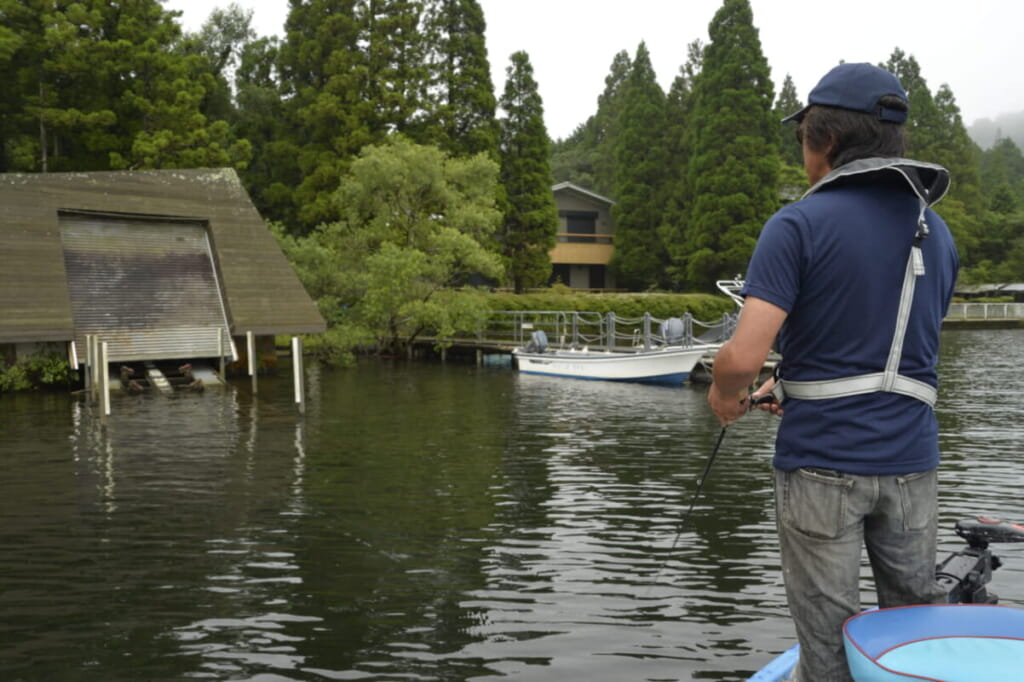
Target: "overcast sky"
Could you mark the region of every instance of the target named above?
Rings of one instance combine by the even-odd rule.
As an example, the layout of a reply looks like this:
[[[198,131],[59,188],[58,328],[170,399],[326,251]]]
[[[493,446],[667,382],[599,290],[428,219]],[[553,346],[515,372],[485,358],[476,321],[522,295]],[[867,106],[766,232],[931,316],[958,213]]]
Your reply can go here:
[[[880,63],[886,61],[896,46],[915,57],[933,94],[943,82],[951,87],[966,123],[1024,109],[1024,1],[1010,0],[751,0],[754,19],[777,93],[786,74],[791,74],[802,101],[819,78],[839,61]],[[696,38],[708,42],[707,27],[722,0],[480,0],[487,24],[487,47],[496,94],[501,95],[510,54],[520,49],[528,52],[544,104],[548,133],[562,139],[596,110],[596,103],[615,54],[624,49],[633,57],[640,42],[645,40],[659,81],[666,91],[686,58],[686,46]],[[236,0],[241,6],[254,9],[254,29],[261,35],[282,35],[289,0]],[[213,7],[226,7],[230,0],[165,0],[166,8],[184,11],[180,21],[186,30],[198,30]]]

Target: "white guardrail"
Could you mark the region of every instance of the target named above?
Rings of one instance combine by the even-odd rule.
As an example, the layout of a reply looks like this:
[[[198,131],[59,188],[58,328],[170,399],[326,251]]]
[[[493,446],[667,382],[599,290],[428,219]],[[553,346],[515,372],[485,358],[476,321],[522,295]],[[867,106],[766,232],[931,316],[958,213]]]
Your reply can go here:
[[[963,319],[968,320],[1009,320],[1024,319],[1024,303],[951,303],[946,319],[951,320]]]

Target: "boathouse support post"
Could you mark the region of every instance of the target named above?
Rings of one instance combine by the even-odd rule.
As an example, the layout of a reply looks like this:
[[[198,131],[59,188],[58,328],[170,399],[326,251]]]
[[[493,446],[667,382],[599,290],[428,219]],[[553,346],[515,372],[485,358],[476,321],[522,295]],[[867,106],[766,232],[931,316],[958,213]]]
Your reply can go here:
[[[225,379],[225,350],[226,350],[224,337],[225,333],[223,328],[218,328],[218,344],[219,366],[219,374],[222,381]]]
[[[298,405],[300,412],[305,413],[304,361],[303,354],[303,343],[301,338],[297,336],[292,338],[292,350],[294,381],[295,401]]]
[[[606,315],[606,328],[607,332],[606,343],[606,347],[609,352],[614,351],[615,347],[616,327],[616,317],[614,312],[608,312]]]
[[[651,316],[649,312],[645,312],[643,315],[643,346],[645,351],[651,350]]]
[[[252,391],[253,395],[257,395],[257,379],[256,356],[255,338],[254,334],[251,330],[246,332],[248,369],[252,382]]]
[[[104,424],[111,413],[110,400],[110,393],[108,363],[109,353],[108,343],[103,341],[100,345],[100,361],[98,365],[102,409],[101,414],[101,420]]]
[[[69,364],[73,370],[77,371],[79,367],[79,359],[76,346],[76,342],[73,340],[68,343],[68,350]]]
[[[93,370],[92,344],[92,335],[86,333],[85,338],[85,346],[84,367],[83,371],[85,383],[86,397],[90,399],[94,393],[92,372]]]

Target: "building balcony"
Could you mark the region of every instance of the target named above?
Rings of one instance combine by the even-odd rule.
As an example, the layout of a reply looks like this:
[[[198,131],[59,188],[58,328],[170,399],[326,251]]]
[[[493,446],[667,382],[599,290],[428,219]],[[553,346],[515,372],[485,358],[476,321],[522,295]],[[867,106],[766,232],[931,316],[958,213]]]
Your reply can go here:
[[[610,261],[614,251],[613,240],[613,235],[604,234],[558,233],[556,245],[549,254],[553,264],[607,265]]]

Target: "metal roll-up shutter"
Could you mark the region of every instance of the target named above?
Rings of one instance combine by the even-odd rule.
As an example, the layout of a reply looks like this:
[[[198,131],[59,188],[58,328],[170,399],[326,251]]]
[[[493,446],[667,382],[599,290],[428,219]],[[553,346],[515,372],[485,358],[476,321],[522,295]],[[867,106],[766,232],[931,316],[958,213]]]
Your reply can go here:
[[[229,340],[225,309],[204,223],[168,219],[128,218],[73,214],[60,214],[60,225],[77,345],[81,349],[85,348],[84,335],[93,333],[108,344],[110,362],[212,357],[218,356],[220,332]]]

